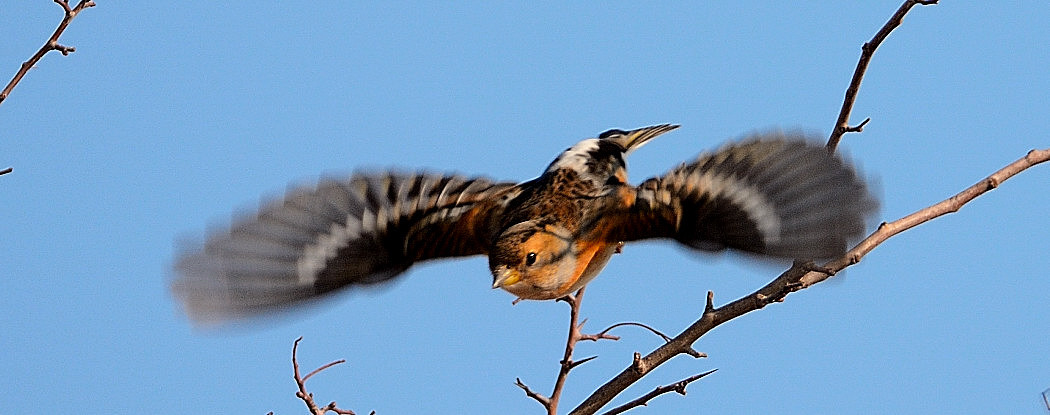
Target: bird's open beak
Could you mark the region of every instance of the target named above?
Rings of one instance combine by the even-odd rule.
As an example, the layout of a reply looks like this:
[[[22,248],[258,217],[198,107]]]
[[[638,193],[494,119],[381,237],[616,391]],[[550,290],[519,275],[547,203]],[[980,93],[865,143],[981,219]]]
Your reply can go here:
[[[493,289],[511,286],[512,285],[520,281],[520,274],[517,270],[501,266],[497,274],[492,286]]]

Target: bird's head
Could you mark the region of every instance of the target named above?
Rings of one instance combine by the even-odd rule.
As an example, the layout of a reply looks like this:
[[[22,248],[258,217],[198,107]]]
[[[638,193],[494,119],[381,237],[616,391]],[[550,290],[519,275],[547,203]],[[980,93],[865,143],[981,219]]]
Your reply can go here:
[[[663,124],[627,131],[616,129],[605,131],[596,138],[591,138],[583,140],[561,153],[547,168],[545,173],[551,173],[561,169],[567,169],[575,171],[579,177],[586,179],[594,186],[602,186],[612,183],[622,184],[626,182],[626,169],[625,156],[656,137],[677,128],[679,125]]]
[[[532,220],[513,225],[501,233],[495,245],[495,249],[489,253],[489,264],[493,277],[493,288],[501,288],[523,299],[551,299],[559,297],[565,286],[570,284],[576,267],[571,235],[565,228],[555,225],[541,225]]]

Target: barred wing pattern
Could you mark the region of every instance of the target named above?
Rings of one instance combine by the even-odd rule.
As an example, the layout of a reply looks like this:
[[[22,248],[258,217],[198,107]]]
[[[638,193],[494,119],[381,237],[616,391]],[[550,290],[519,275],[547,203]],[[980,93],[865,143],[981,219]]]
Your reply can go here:
[[[283,199],[263,206],[254,217],[236,222],[226,231],[211,233],[199,250],[182,254],[175,263],[177,277],[171,286],[192,319],[200,323],[217,323],[286,307],[347,286],[373,284],[389,280],[407,270],[414,262],[435,258],[487,254],[489,235],[480,234],[498,206],[496,200],[514,187],[513,183],[495,183],[483,178],[465,178],[453,175],[380,173],[376,174],[357,174],[342,180],[324,179],[316,187],[292,189]]]
[[[774,133],[752,136],[738,143],[731,143],[688,164],[684,164],[662,176],[645,181],[635,189],[635,203],[630,209],[609,215],[606,219],[615,221],[615,236],[626,241],[651,238],[672,238],[694,249],[716,251],[728,248],[775,257],[825,259],[844,254],[848,242],[859,238],[865,230],[865,220],[874,213],[878,205],[853,167],[844,159],[828,152],[816,139],[803,136]]]

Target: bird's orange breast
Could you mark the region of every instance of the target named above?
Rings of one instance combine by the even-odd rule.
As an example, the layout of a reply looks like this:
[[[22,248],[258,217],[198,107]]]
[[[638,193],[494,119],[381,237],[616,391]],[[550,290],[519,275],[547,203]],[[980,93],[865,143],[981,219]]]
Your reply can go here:
[[[576,243],[577,249],[576,260],[576,264],[572,278],[567,279],[559,289],[560,295],[568,295],[584,286],[596,277],[605,266],[613,254],[617,251],[619,244],[609,244],[603,241],[585,240]]]

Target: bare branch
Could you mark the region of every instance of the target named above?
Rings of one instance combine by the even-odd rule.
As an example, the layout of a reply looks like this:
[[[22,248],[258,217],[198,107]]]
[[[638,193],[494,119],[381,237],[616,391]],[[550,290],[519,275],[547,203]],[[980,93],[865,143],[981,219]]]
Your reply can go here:
[[[546,408],[550,408],[550,399],[540,394],[533,391],[518,378],[517,377],[515,385],[522,389],[526,394],[529,397],[537,401]]]
[[[875,51],[882,42],[888,37],[891,32],[901,24],[904,17],[915,4],[928,5],[936,4],[938,0],[906,0],[895,13],[874,36],[871,40],[862,46],[862,52],[849,86],[846,91],[844,100],[836,122],[828,141],[827,146],[829,152],[834,152],[842,136],[848,132],[860,132],[871,118],[867,119],[857,126],[849,126],[849,119],[864,75],[868,65]]]
[[[889,238],[906,230],[940,216],[957,211],[964,205],[984,193],[995,188],[1004,181],[1032,166],[1050,160],[1050,148],[1041,150],[1032,150],[1024,157],[1006,166],[978,183],[943,201],[889,223],[884,223],[874,232],[843,256],[820,267],[816,267],[809,263],[797,262],[770,283],[749,295],[717,308],[712,308],[713,294],[709,291],[707,305],[701,317],[669,342],[643,357],[637,355],[630,366],[596,390],[570,414],[594,414],[621,392],[654,368],[679,354],[686,354],[693,343],[716,326],[774,302],[782,301],[789,293],[803,289],[825,280],[835,273],[851,265],[858,263],[862,257]]]
[[[1004,181],[1033,166],[1050,160],[1050,148],[1040,150],[1034,149],[1030,151],[1023,157],[1006,166],[957,194],[947,199],[894,221],[881,224],[879,228],[847,253],[844,257],[826,264],[825,268],[837,271],[860,261],[862,257],[889,238],[904,231],[941,216],[958,211],[962,206],[983,194],[998,187]],[[828,274],[821,272],[811,272],[804,275],[799,281],[805,288],[829,278]]]
[[[528,397],[532,398],[543,405],[549,415],[556,415],[560,398],[569,373],[572,369],[598,357],[592,356],[574,361],[573,356],[575,345],[582,340],[596,341],[602,339],[610,339],[615,340],[619,338],[602,333],[595,335],[583,335],[580,330],[587,320],[580,321],[579,317],[581,304],[585,289],[581,288],[573,295],[563,297],[556,300],[566,302],[570,307],[570,314],[569,329],[563,356],[559,363],[559,370],[552,393],[547,397],[533,391],[518,378],[515,384],[524,391]]]
[[[623,326],[634,326],[641,327],[649,331],[662,338],[665,342],[670,342],[671,338],[659,331],[645,324],[636,322],[622,322],[610,326],[601,332],[591,335],[582,335],[581,340],[585,340],[596,341],[602,339],[619,340],[619,337],[606,334],[610,331],[615,328]],[[708,357],[706,353],[698,352],[690,347],[686,353],[696,358],[704,358]]]
[[[10,93],[32,67],[45,55],[52,50],[56,50],[65,55],[75,52],[75,47],[65,46],[58,43],[59,38],[79,12],[85,9],[96,5],[92,0],[80,0],[78,4],[74,7],[70,7],[67,0],[54,0],[54,2],[60,5],[64,11],[64,18],[46,43],[28,60],[22,64],[19,70],[14,77],[0,93],[0,104],[4,101]]]
[[[13,171],[13,168],[9,167],[2,170],[0,170],[0,175],[2,175],[10,173]]]
[[[318,373],[330,367],[338,364],[345,363],[345,359],[340,359],[335,361],[331,362],[320,367],[311,372],[302,378],[302,382],[306,382],[309,378]]]
[[[689,377],[673,384],[657,387],[652,391],[638,398],[604,413],[604,415],[614,415],[622,413],[639,406],[647,406],[648,402],[654,398],[663,394],[673,391],[685,396],[686,392],[686,386],[690,383],[717,371],[717,368],[712,370]]]
[[[594,341],[601,338],[605,338],[616,337],[614,336],[607,336],[608,332],[615,328],[629,325],[643,328],[662,338],[665,342],[670,341],[670,338],[661,332],[647,325],[636,322],[621,322],[610,326],[604,330],[595,335],[586,335],[584,340],[592,340],[591,337],[594,337]]]
[[[569,331],[566,342],[563,358],[560,362],[560,369],[548,405],[546,405],[549,415],[556,415],[558,405],[563,388],[569,372],[579,364],[573,362],[572,357],[576,343],[580,340],[582,336],[580,332],[583,323],[578,324],[580,308],[585,288],[581,288],[573,296],[569,296],[562,299],[570,305],[570,316]],[[592,357],[580,362],[581,363],[593,359]]]
[[[298,389],[296,396],[303,400],[312,415],[323,415],[329,412],[346,415],[356,415],[353,411],[339,408],[334,400],[323,407],[319,407],[313,398],[313,394],[308,392],[305,386],[305,382],[314,375],[319,373],[324,370],[338,364],[346,362],[342,359],[328,363],[312,371],[305,376],[301,376],[299,365],[297,359],[297,347],[302,338],[301,336],[293,342],[292,360],[294,376]],[[375,415],[374,410],[369,415]]]

